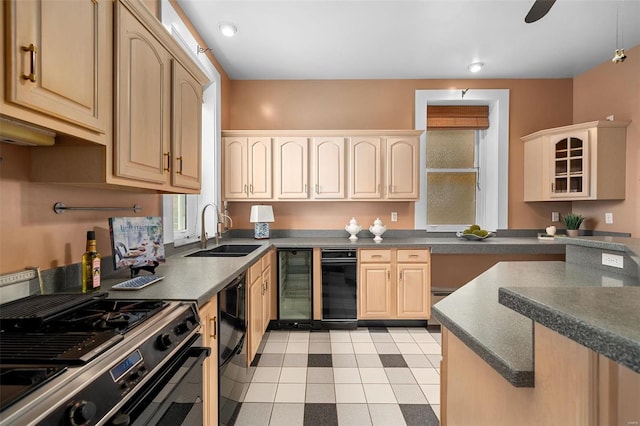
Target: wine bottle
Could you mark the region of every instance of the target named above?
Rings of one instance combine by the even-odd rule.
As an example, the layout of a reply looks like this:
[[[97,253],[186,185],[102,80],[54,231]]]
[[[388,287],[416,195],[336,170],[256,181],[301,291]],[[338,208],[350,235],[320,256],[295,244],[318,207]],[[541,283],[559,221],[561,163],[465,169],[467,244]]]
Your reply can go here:
[[[101,283],[101,255],[96,250],[96,246],[95,231],[87,231],[87,236],[86,251],[82,257],[82,292],[86,293],[99,290]]]

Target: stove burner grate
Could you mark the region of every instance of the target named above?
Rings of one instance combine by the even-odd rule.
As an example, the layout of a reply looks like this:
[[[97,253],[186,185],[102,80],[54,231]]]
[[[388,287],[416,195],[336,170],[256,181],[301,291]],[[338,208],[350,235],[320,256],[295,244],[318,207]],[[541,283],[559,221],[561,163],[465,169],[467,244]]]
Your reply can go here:
[[[23,363],[84,364],[108,348],[122,339],[121,335],[110,332],[91,332],[87,333],[77,332],[65,332],[63,333],[1,333],[0,338],[2,342],[0,346],[0,360],[2,364],[13,363]]]

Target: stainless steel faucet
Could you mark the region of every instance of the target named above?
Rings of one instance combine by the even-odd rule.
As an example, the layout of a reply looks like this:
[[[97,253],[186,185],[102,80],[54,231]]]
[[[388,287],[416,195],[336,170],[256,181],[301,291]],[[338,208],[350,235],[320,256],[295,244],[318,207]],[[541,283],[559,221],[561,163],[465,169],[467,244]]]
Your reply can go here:
[[[201,218],[201,249],[206,249],[207,247],[207,236],[205,222],[205,213],[208,207],[214,207],[216,212],[216,214],[219,223],[219,214],[217,205],[213,203],[207,203],[203,208]]]
[[[207,236],[205,222],[205,214],[208,207],[214,207],[216,214],[217,219],[216,234],[216,244],[219,244],[219,241],[222,237],[222,233],[224,232],[226,221],[227,220],[223,221],[220,219],[224,218],[228,219],[230,223],[230,227],[234,226],[231,218],[227,215],[221,213],[215,203],[207,203],[203,208],[201,218],[201,249],[207,249]]]

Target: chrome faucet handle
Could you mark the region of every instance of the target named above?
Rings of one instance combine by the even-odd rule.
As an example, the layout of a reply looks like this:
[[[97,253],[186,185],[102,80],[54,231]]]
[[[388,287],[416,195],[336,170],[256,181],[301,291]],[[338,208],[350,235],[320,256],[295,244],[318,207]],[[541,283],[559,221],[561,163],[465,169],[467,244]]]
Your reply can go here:
[[[228,231],[228,229],[233,227],[233,221],[231,217],[226,214],[220,213],[219,218],[221,219],[220,221],[224,226],[223,225],[224,232]],[[230,223],[230,224],[228,227],[226,219],[228,219]]]

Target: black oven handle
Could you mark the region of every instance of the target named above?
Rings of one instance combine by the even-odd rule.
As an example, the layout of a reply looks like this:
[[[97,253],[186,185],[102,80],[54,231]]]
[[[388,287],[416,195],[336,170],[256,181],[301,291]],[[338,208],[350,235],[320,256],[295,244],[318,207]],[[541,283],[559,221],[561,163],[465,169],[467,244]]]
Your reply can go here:
[[[191,358],[196,358],[196,362],[192,364],[193,366],[201,364],[209,356],[212,350],[208,347],[190,346],[176,356],[163,369],[153,380],[137,392],[131,395],[129,402],[122,407],[120,412],[111,418],[107,424],[128,424],[120,422],[134,419],[145,409],[158,393],[158,390],[163,389],[176,372]]]

